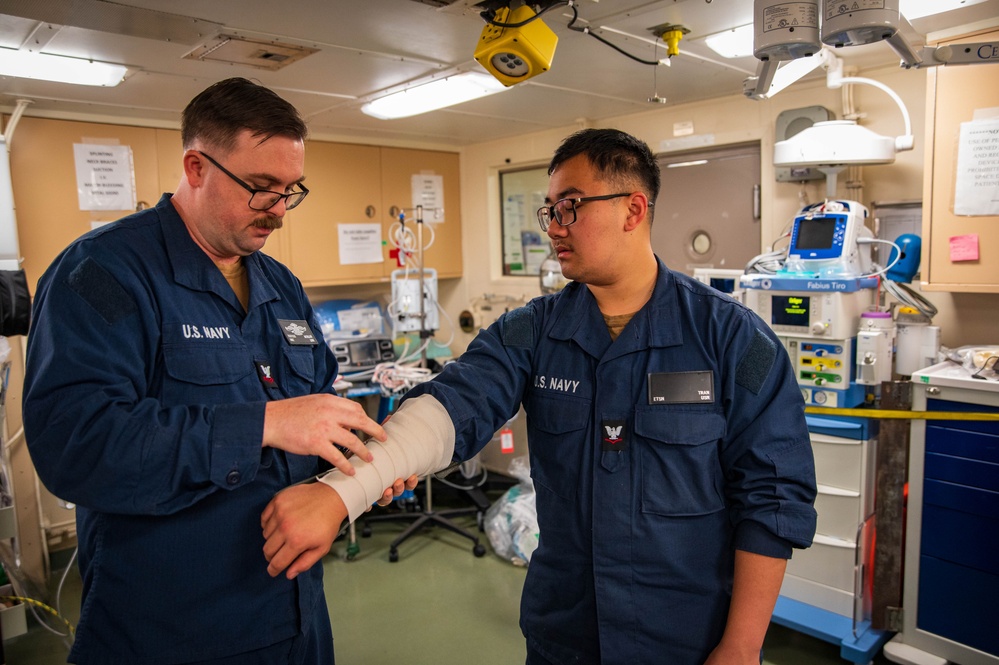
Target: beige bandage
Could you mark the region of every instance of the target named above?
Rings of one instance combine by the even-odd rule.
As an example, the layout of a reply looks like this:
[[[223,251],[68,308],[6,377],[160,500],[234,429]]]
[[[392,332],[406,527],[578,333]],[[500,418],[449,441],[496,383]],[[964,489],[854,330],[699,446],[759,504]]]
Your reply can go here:
[[[350,461],[356,472],[354,476],[348,476],[334,469],[318,477],[318,481],[328,485],[337,491],[348,509],[349,521],[353,521],[382,496],[383,492],[397,479],[405,479],[414,474],[421,477],[445,468],[451,464],[454,449],[455,431],[451,418],[441,403],[433,395],[425,394],[404,402],[384,425],[387,437],[384,443],[371,439],[365,443],[374,457],[370,464],[355,456]]]

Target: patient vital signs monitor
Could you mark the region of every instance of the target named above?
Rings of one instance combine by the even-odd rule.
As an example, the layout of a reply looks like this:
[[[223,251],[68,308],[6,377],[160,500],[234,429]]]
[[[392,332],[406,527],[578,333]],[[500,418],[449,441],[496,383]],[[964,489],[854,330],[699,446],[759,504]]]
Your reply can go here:
[[[863,223],[869,211],[863,205],[852,201],[826,201],[806,207],[795,217],[783,272],[789,275],[834,278],[855,278],[867,275],[871,268],[871,246],[860,239],[872,238],[873,234]]]

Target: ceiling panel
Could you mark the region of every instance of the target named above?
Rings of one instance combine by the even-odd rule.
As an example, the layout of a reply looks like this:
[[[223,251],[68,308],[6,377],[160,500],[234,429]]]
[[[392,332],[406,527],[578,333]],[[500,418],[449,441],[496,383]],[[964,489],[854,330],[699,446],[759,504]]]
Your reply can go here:
[[[653,60],[666,54],[649,28],[676,23],[688,31],[669,67],[644,65],[589,36],[568,27],[573,11],[562,5],[542,14],[542,21],[560,37],[551,70],[494,96],[407,119],[380,121],[359,113],[362,103],[387,91],[459,71],[482,70],[472,57],[484,23],[473,0],[458,0],[441,7],[416,0],[298,0],[277,5],[253,0],[0,0],[0,45],[103,60],[130,66],[129,78],[117,88],[89,88],[0,77],[0,106],[9,110],[20,97],[34,100],[26,113],[66,113],[128,118],[131,122],[176,123],[186,102],[210,83],[229,76],[246,76],[271,87],[298,106],[317,133],[390,139],[432,141],[448,147],[576,123],[580,118],[599,120],[658,107],[648,99],[657,96],[672,104],[740,94],[743,80],[757,69],[755,57],[725,60],[705,47],[704,36],[752,22],[753,0],[578,0],[575,28],[585,27],[635,58]],[[220,34],[315,48],[319,51],[276,71],[226,63],[184,59],[185,54]],[[988,1],[913,23],[913,36],[999,16],[999,0]],[[847,63],[863,68],[896,64],[899,58],[884,44],[837,51]]]

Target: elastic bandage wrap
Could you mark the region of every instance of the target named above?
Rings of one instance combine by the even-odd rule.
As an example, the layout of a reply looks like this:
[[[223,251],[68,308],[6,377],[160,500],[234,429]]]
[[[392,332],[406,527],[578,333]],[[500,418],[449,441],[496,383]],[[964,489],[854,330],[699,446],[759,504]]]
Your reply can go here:
[[[336,490],[347,508],[351,523],[380,498],[396,479],[405,479],[413,475],[422,477],[445,468],[451,464],[454,450],[455,432],[451,418],[441,403],[433,395],[425,394],[404,402],[384,425],[387,437],[384,443],[371,438],[365,444],[374,457],[370,464],[356,456],[350,459],[356,473],[351,477],[334,469],[317,478],[318,482],[324,483]]]

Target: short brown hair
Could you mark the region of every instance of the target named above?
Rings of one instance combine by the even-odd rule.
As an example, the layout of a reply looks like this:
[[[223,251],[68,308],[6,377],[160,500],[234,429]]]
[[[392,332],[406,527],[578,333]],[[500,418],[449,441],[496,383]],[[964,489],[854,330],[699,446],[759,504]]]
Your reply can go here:
[[[269,89],[243,78],[231,78],[215,83],[196,96],[183,111],[181,133],[183,147],[190,150],[197,139],[214,148],[229,151],[234,147],[237,135],[243,130],[249,130],[254,137],[260,137],[261,143],[275,136],[282,136],[305,141],[308,127],[295,107]]]

